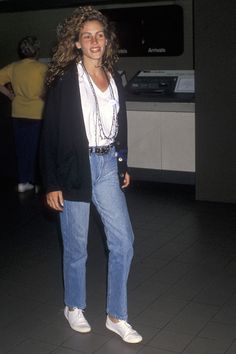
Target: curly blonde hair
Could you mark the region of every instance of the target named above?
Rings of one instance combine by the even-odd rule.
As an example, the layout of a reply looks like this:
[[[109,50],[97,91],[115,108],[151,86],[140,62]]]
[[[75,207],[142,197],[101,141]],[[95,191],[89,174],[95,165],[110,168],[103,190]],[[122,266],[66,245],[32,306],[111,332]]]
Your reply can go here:
[[[75,10],[70,17],[66,18],[63,24],[59,25],[57,28],[58,43],[56,47],[47,73],[46,82],[46,86],[51,86],[56,78],[62,76],[68,66],[73,62],[79,62],[82,58],[82,52],[76,48],[75,44],[79,39],[80,32],[85,23],[85,22],[94,20],[98,21],[103,25],[105,36],[107,40],[107,44],[105,52],[102,59],[102,66],[112,73],[114,65],[118,59],[118,43],[116,35],[111,23],[108,20],[102,13],[91,6],[83,6],[85,7],[80,7]]]

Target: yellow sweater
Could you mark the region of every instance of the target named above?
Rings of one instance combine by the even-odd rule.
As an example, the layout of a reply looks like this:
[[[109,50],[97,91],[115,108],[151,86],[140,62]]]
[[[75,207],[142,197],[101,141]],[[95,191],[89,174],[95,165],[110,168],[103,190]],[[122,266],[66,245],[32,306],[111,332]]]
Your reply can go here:
[[[44,103],[41,97],[43,92],[44,82],[45,76],[47,69],[47,65],[39,62],[33,59],[24,59],[17,62],[15,62],[6,66],[0,70],[0,84],[3,85],[10,82],[13,88],[15,96],[12,102],[12,117],[20,118],[41,119],[43,107]]]

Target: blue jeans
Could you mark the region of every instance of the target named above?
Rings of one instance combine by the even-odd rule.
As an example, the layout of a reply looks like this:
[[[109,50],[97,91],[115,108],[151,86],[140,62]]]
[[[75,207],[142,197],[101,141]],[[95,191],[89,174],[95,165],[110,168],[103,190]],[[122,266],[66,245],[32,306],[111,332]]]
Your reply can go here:
[[[114,146],[109,153],[102,155],[98,155],[94,153],[90,153],[90,161],[92,181],[92,200],[101,217],[103,223],[107,241],[107,246],[109,251],[108,270],[107,303],[107,313],[119,319],[127,320],[127,281],[131,262],[133,255],[133,243],[134,237],[124,194],[121,190],[119,184],[117,170],[117,163]],[[86,306],[86,276],[87,242],[89,222],[90,203],[82,202],[77,202],[65,200],[63,212],[60,215],[64,254],[63,256],[64,268],[65,304],[70,307],[77,307],[83,310]]]

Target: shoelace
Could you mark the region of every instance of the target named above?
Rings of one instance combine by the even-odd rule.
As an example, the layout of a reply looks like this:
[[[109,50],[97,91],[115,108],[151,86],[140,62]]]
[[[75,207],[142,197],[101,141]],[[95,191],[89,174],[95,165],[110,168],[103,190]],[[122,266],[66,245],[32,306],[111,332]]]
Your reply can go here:
[[[74,316],[83,317],[83,311],[80,309],[76,308],[71,312],[75,312],[73,314]]]
[[[130,324],[123,320],[119,321],[123,323],[122,324],[126,327],[126,331],[125,336],[128,334],[131,334],[136,332],[132,327]]]
[[[78,320],[80,321],[80,325],[83,326],[83,325],[87,326],[87,322],[85,318],[84,319],[83,310],[79,309],[74,310],[77,312],[74,314],[74,318],[72,320],[73,323],[77,323],[77,319]]]
[[[132,327],[130,324],[125,321],[122,321],[127,328],[131,329]]]

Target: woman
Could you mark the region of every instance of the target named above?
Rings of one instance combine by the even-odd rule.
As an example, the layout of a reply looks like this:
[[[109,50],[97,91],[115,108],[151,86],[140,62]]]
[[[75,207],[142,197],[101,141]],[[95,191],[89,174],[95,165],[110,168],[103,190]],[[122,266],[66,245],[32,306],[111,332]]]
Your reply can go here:
[[[27,36],[20,40],[18,47],[18,53],[21,59],[10,64],[0,70],[0,91],[12,100],[12,111],[14,135],[16,149],[18,180],[18,192],[24,192],[34,188],[34,185],[39,183],[37,173],[37,158],[39,137],[41,128],[41,121],[44,102],[42,98],[43,92],[45,75],[47,70],[47,65],[39,62],[38,58],[40,47],[40,42],[35,36]],[[11,84],[13,92],[9,88],[6,84]]]
[[[94,203],[103,221],[109,252],[106,327],[121,336],[124,341],[131,343],[138,343],[143,339],[127,322],[127,280],[133,253],[133,233],[128,213],[124,194],[120,188],[117,167],[117,160],[122,189],[129,185],[130,179],[127,169],[127,119],[121,81],[113,67],[116,60],[117,44],[116,38],[106,18],[98,11],[91,7],[80,7],[66,20],[60,29],[58,45],[53,57],[46,80],[49,88],[46,102],[42,140],[42,173],[46,190],[46,198],[49,206],[60,213],[60,218],[64,252],[63,259],[64,263],[65,309],[64,314],[73,330],[85,333],[90,331],[91,327],[82,313],[86,306],[85,280],[87,253],[87,243],[90,201]]]

